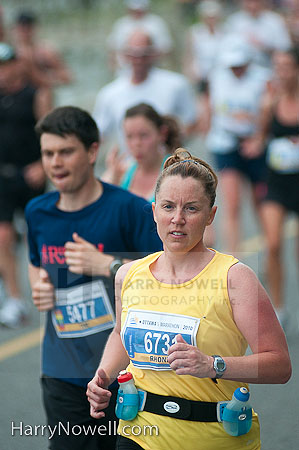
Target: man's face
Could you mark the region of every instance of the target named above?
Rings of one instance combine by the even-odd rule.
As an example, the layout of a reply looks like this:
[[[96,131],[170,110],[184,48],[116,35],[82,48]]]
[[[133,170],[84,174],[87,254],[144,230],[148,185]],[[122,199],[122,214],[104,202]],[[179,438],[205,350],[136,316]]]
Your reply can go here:
[[[230,68],[231,70],[237,78],[241,78],[246,72],[248,67],[248,65],[242,65],[240,66],[235,66]]]
[[[79,192],[86,184],[93,174],[93,166],[96,160],[98,144],[94,142],[87,150],[79,139],[74,135],[67,135],[64,137],[49,133],[43,133],[41,137],[41,149],[42,163],[46,174],[57,190],[62,193],[74,194]]]
[[[133,75],[140,77],[144,77],[147,73],[152,65],[155,55],[153,49],[152,43],[149,36],[145,33],[141,31],[136,31],[129,37],[124,50],[124,56],[130,65],[132,69]]]
[[[32,41],[36,31],[36,28],[34,24],[17,24],[15,27],[15,33],[18,39],[23,43],[31,42]]]
[[[153,56],[151,46],[143,46],[132,46],[128,47],[125,51],[125,57],[132,68],[132,72],[148,72],[148,71],[152,65],[153,61]]]

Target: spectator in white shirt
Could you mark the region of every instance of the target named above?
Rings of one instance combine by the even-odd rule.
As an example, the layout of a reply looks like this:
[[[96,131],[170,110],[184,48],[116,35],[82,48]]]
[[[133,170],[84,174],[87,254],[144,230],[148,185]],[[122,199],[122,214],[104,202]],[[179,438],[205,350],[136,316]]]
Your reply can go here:
[[[226,25],[228,32],[244,37],[254,48],[254,61],[259,64],[270,67],[271,62],[271,55],[274,50],[286,50],[291,46],[291,42],[288,30],[286,24],[280,15],[267,9],[265,0],[242,0],[242,9],[237,12],[232,14],[227,20]]]
[[[242,203],[242,187],[245,179],[250,182],[252,194],[257,213],[260,212],[260,202],[266,187],[265,182],[266,168],[264,155],[256,154],[252,151],[251,141],[256,131],[258,113],[260,108],[261,96],[265,90],[271,71],[251,63],[251,48],[238,36],[231,36],[224,41],[221,53],[221,65],[211,77],[209,93],[210,104],[211,126],[207,139],[207,146],[213,155],[215,167],[218,170],[222,196],[224,197],[223,206],[223,222],[222,227],[226,245],[225,251],[234,252],[239,251],[240,233],[240,211]]]
[[[190,27],[187,34],[186,56],[185,63],[185,73],[196,86],[201,93],[206,90],[209,77],[215,66],[219,52],[219,48],[224,34],[220,23],[222,12],[221,4],[217,1],[211,0],[203,0],[197,7],[199,21]]]
[[[123,68],[125,64],[122,53],[129,36],[136,30],[142,29],[150,35],[154,47],[158,55],[163,56],[168,55],[171,51],[173,46],[173,42],[169,28],[164,19],[158,15],[154,14],[149,11],[150,4],[150,0],[125,0],[124,2],[128,12],[126,15],[120,18],[115,22],[109,35],[107,41],[109,51],[110,61],[113,70],[118,70]]]
[[[112,82],[102,88],[97,95],[93,114],[104,138],[112,136],[116,138],[121,152],[127,151],[122,127],[125,111],[130,107],[142,102],[150,104],[162,115],[168,114],[174,116],[179,122],[184,132],[188,134],[196,124],[196,111],[194,95],[191,85],[183,75],[175,72],[154,67],[155,54],[150,36],[142,31],[135,31],[129,38],[123,53],[130,66],[130,71],[124,73]]]

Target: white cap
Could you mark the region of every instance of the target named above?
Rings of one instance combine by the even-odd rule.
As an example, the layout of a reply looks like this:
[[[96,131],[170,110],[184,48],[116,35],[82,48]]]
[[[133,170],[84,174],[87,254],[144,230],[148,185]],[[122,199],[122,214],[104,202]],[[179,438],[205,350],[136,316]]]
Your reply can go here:
[[[146,10],[149,8],[150,4],[150,0],[125,0],[125,2],[124,2],[127,8],[134,10]]]
[[[238,67],[246,65],[251,61],[252,55],[252,51],[250,46],[239,37],[237,36],[224,43],[220,51],[220,61],[224,67]]]
[[[213,0],[203,0],[198,6],[198,12],[201,16],[212,17],[217,17],[221,15],[222,11],[222,7],[217,1]]]

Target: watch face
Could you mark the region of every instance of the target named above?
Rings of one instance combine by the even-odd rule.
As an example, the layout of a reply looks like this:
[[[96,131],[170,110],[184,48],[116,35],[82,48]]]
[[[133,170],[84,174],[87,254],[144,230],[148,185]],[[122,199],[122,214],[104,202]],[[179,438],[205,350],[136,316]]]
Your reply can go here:
[[[214,355],[214,368],[218,376],[222,375],[226,368],[226,365],[224,361],[220,356],[216,355]]]
[[[223,360],[219,360],[218,358],[216,365],[217,363],[217,368],[219,371],[223,371],[225,367],[225,364]]]

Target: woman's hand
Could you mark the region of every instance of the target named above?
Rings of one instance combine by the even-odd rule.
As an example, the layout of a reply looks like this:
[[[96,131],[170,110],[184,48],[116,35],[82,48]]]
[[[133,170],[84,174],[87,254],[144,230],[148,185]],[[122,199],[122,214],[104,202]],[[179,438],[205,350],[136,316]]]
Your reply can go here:
[[[168,359],[171,369],[175,371],[177,375],[189,375],[194,376],[200,378],[211,378],[215,377],[215,372],[213,368],[213,357],[204,354],[196,347],[187,343],[179,333],[176,337],[176,344],[171,346],[168,352]]]
[[[128,163],[125,159],[125,156],[120,154],[118,147],[113,147],[109,152],[106,158],[106,171],[102,174],[101,179],[106,182],[117,185],[119,185],[123,176],[128,168]]]
[[[90,405],[90,415],[94,418],[98,419],[106,416],[102,410],[108,407],[112,393],[106,388],[110,385],[110,380],[107,376],[106,373],[103,369],[99,368],[96,373],[94,377],[88,384],[86,394],[88,398]]]

